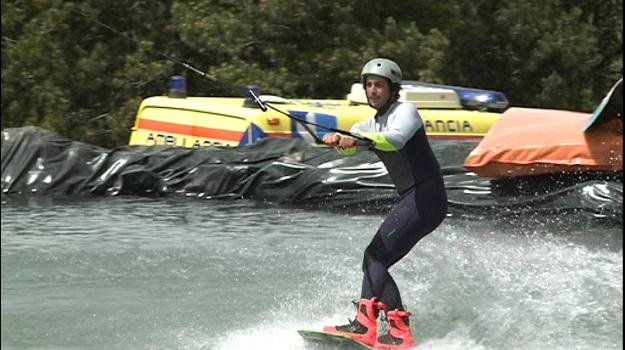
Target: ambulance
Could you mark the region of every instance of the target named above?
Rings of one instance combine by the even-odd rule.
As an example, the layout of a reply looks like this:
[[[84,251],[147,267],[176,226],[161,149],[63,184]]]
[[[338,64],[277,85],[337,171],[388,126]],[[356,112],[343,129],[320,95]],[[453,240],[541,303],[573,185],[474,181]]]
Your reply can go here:
[[[209,146],[235,147],[248,145],[265,138],[303,138],[312,141],[330,131],[324,127],[349,131],[352,125],[375,114],[375,110],[368,106],[362,84],[354,83],[345,99],[294,99],[262,94],[258,86],[248,86],[248,92],[253,90],[263,103],[274,108],[264,111],[250,94],[242,98],[222,97],[187,97],[185,79],[179,75],[171,79],[169,95],[149,97],[143,100],[139,107],[129,141],[129,145],[166,145],[195,148]],[[415,103],[422,117],[429,138],[467,139],[478,139],[483,137],[508,107],[508,99],[500,92],[410,81],[403,81],[400,101]],[[315,123],[314,127],[305,127],[298,119]]]

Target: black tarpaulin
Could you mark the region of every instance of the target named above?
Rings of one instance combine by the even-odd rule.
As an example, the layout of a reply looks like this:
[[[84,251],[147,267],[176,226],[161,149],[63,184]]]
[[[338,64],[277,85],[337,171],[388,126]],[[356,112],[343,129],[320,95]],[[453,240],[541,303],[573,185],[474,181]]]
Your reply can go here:
[[[374,153],[365,149],[350,157],[341,156],[333,148],[311,145],[300,139],[266,139],[252,145],[238,148],[221,148],[211,147],[194,149],[165,146],[128,146],[106,149],[70,140],[35,126],[2,130],[2,196],[24,194],[100,195],[185,196],[210,199],[252,199],[316,209],[344,208],[362,212],[385,213],[397,197],[385,169]],[[622,223],[622,173],[565,174],[504,180],[493,180],[479,177],[462,167],[464,160],[479,141],[431,140],[432,146],[442,167],[452,215],[521,215],[571,211],[609,218]]]

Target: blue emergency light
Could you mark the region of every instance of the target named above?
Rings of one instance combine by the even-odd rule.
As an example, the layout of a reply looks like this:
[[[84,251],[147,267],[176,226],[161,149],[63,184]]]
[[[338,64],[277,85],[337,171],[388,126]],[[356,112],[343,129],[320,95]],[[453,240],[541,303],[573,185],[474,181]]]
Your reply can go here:
[[[175,75],[170,78],[169,94],[168,96],[172,98],[186,98],[187,94],[186,87],[186,78],[180,75]]]

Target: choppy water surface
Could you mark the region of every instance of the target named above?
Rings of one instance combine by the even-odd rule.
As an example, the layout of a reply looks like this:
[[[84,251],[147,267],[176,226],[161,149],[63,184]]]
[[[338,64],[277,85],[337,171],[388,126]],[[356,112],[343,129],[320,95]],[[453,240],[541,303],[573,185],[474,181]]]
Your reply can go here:
[[[359,295],[361,254],[383,217],[284,208],[250,201],[217,201],[129,197],[70,198],[2,197],[2,287],[2,349],[318,349],[301,341],[295,329],[320,327],[325,323],[342,323],[355,313],[350,301]],[[414,315],[411,325],[421,349],[568,349],[623,349],[623,272],[622,227],[604,227],[591,223],[562,224],[563,217],[511,221],[449,219],[434,233],[427,237],[392,271],[403,292],[403,298]]]

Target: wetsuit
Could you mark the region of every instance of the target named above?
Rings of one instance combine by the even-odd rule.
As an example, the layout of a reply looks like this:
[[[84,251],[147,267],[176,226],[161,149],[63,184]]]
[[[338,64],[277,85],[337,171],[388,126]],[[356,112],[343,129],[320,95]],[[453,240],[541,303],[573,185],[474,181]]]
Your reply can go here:
[[[374,117],[354,125],[351,131],[371,139],[375,141],[375,152],[386,167],[400,197],[380,227],[365,252],[363,264],[364,277],[362,287],[362,298],[367,299],[376,296],[391,310],[396,308],[404,309],[397,285],[389,273],[389,268],[406,255],[417,242],[440,225],[447,213],[447,197],[439,164],[430,146],[424,130],[423,122],[415,106],[409,103],[394,102],[386,109],[377,113]]]

